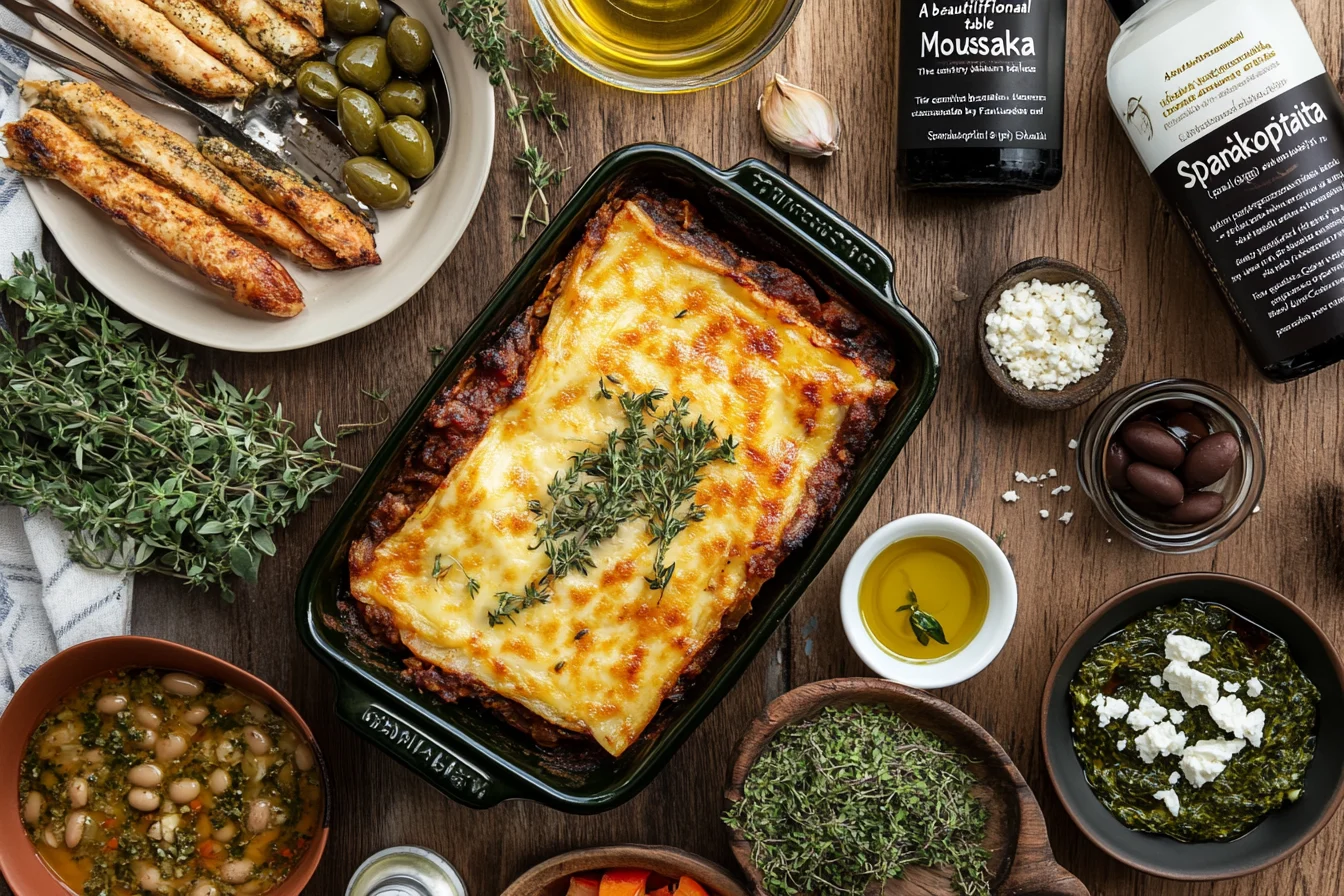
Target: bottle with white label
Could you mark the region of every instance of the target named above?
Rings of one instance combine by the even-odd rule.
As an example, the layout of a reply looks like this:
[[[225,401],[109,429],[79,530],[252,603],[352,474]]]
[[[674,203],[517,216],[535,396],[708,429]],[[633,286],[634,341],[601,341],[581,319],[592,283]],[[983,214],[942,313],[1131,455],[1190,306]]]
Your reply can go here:
[[[1278,382],[1297,378],[1344,359],[1344,106],[1291,0],[1109,0],[1122,27],[1108,60],[1108,84],[1112,105],[1143,162],[1168,202],[1182,217],[1213,272],[1250,353],[1265,376]]]

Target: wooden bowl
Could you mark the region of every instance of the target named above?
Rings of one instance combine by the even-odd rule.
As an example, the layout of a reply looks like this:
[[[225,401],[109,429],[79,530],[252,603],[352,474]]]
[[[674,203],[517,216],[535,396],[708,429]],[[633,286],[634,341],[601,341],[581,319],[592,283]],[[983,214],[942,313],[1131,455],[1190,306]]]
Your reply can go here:
[[[723,868],[694,854],[670,847],[638,845],[618,845],[576,850],[549,859],[528,870],[505,889],[501,896],[565,896],[570,875],[616,868],[633,868],[651,871],[661,876],[676,879],[687,874],[706,887],[712,896],[748,896],[747,892]]]
[[[1020,772],[998,742],[964,713],[925,692],[878,679],[846,678],[806,684],[775,699],[749,728],[738,745],[725,796],[730,806],[743,798],[742,786],[753,764],[783,727],[813,716],[829,706],[849,706],[859,703],[887,705],[908,722],[934,733],[975,761],[970,767],[980,783],[974,792],[990,811],[985,843],[991,854],[989,865],[992,892],[1001,896],[1036,894],[1043,896],[1090,896],[1086,886],[1054,860],[1041,810]],[[951,894],[950,875],[937,869],[909,867],[904,878],[886,882],[883,896]],[[754,887],[754,896],[770,896],[762,887],[762,876],[751,860],[751,844],[739,830],[732,831],[731,849]]]
[[[322,825],[293,871],[266,896],[302,896],[321,859],[329,834],[332,789],[324,760],[309,727],[290,703],[277,690],[255,676],[217,657],[166,640],[123,635],[84,642],[58,653],[30,675],[7,706],[0,721],[5,736],[0,739],[0,872],[16,894],[67,894],[71,892],[48,870],[30,841],[18,811],[21,764],[32,732],[56,703],[84,682],[106,673],[127,668],[152,668],[183,671],[224,683],[257,697],[287,719],[314,749],[323,782],[324,803]]]
[[[1047,772],[1066,812],[1094,844],[1117,860],[1150,875],[1186,881],[1204,881],[1234,877],[1260,871],[1292,855],[1321,831],[1344,801],[1344,728],[1334,723],[1344,711],[1344,665],[1319,626],[1286,597],[1262,585],[1237,577],[1206,572],[1169,575],[1136,585],[1111,598],[1080,623],[1062,647],[1047,677],[1041,708],[1041,731]],[[1073,748],[1069,685],[1085,657],[1099,643],[1143,613],[1185,597],[1223,605],[1284,639],[1296,663],[1319,690],[1316,752],[1303,781],[1303,794],[1297,801],[1272,812],[1245,834],[1229,842],[1189,843],[1126,828],[1093,794]]]
[[[983,366],[993,382],[1012,400],[1028,408],[1049,411],[1060,411],[1075,407],[1095,397],[1108,385],[1118,371],[1127,349],[1128,329],[1125,317],[1118,301],[1107,285],[1093,274],[1069,262],[1049,257],[1038,257],[1023,262],[1011,268],[992,285],[985,295],[976,323],[976,337]],[[997,308],[1002,293],[1018,283],[1035,279],[1052,285],[1080,281],[1091,287],[1113,334],[1098,372],[1060,390],[1029,389],[1016,381],[996,361],[985,338],[986,317]]]

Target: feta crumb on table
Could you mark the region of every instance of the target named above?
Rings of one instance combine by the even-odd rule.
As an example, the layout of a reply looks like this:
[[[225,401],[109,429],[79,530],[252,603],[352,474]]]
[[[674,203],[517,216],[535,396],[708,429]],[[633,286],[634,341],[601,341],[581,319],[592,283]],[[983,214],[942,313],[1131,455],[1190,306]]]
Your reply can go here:
[[[1058,521],[1064,525],[1068,525],[1074,516],[1074,511],[1067,511],[1060,516]]]
[[[1021,282],[1001,294],[998,305],[985,318],[985,339],[995,360],[1013,379],[1029,389],[1057,391],[1098,371],[1113,334],[1092,288],[1081,282],[1049,284],[1034,280]]]
[[[1015,490],[1009,490],[1002,495],[1002,500],[1006,503],[1015,503],[1021,498]]]
[[[1043,519],[1049,519],[1050,515],[1050,511],[1046,509],[1041,509],[1039,512],[1040,517]]]
[[[1067,446],[1069,450],[1076,450],[1079,444],[1076,439],[1070,439]]]

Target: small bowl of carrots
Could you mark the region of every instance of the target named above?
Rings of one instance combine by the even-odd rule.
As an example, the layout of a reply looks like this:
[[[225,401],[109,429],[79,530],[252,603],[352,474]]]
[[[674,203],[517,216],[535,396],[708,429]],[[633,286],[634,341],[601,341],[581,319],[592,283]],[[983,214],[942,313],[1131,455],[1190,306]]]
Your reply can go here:
[[[543,862],[526,871],[505,890],[501,896],[748,896],[748,892],[723,868],[693,854],[670,847],[626,845],[584,849],[566,853]]]

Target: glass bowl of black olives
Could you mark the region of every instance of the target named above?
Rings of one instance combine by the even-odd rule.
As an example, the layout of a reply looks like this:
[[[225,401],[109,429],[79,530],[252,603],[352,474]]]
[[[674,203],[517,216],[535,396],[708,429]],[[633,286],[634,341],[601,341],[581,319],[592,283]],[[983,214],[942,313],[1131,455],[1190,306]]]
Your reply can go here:
[[[387,0],[324,0],[324,12],[330,35],[323,58],[306,61],[295,71],[295,86],[302,102],[334,120],[353,155],[341,169],[346,187],[354,197],[375,210],[406,206],[413,192],[436,168],[448,139],[449,101],[445,77],[435,56],[429,28]]]
[[[1265,450],[1259,429],[1247,409],[1225,390],[1197,380],[1170,379],[1133,385],[1109,397],[1090,415],[1079,437],[1076,458],[1081,487],[1111,527],[1142,546],[1162,553],[1192,553],[1215,546],[1239,527],[1256,509],[1266,476]]]

